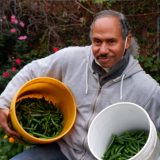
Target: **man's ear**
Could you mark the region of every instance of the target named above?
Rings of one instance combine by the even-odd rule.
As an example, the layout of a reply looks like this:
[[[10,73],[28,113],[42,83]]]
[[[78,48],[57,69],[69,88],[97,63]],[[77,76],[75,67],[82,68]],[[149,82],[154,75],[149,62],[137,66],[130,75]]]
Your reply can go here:
[[[125,47],[125,49],[128,49],[130,47],[132,39],[132,34],[130,32],[126,38]]]

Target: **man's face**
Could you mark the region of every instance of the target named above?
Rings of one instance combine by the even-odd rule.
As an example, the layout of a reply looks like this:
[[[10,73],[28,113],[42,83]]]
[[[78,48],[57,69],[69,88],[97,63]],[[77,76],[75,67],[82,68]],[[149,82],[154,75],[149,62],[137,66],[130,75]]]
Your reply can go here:
[[[128,48],[130,44],[130,40],[129,42],[128,38],[125,45],[125,41],[122,36],[121,26],[118,18],[116,17],[104,17],[96,20],[92,30],[92,50],[94,55],[96,59],[102,67],[109,68],[110,68],[116,64],[122,57],[124,53],[124,50]]]

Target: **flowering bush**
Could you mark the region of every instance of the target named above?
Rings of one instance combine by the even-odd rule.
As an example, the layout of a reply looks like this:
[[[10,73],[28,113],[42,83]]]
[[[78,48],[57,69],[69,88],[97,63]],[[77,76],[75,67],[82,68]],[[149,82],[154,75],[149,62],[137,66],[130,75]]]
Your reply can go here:
[[[1,72],[0,77],[0,91],[2,92],[8,83],[12,78],[19,70],[21,68],[22,60],[20,58],[16,58],[12,63],[13,64],[7,65],[1,69],[0,74]]]
[[[21,20],[18,19],[15,15],[11,15],[11,17],[7,19],[7,18],[8,17],[4,16],[0,19],[1,27],[2,25],[0,32],[0,57],[1,61],[0,63],[0,67],[4,65],[11,57],[16,56],[27,53],[27,52],[29,49],[28,45],[26,39],[27,41],[27,36],[25,33],[25,23]]]
[[[25,33],[25,24],[22,20],[18,19],[15,15],[12,15],[7,19],[6,15],[0,18],[0,22],[2,27],[0,31],[0,60],[1,58],[0,65],[0,92],[2,92],[7,84],[18,71],[24,64],[22,59],[19,57],[25,57],[27,53],[29,50],[29,48],[27,40],[28,37],[27,36]]]
[[[0,92],[2,92],[5,88],[8,83],[19,70],[26,64],[30,62],[35,59],[43,57],[42,55],[39,57],[37,56],[36,51],[33,50],[27,54],[23,55],[19,55],[19,58],[12,57],[12,59],[10,59],[6,65],[1,68],[0,73]],[[54,53],[58,51],[59,49],[58,47],[54,47],[53,46],[51,54],[52,53]],[[45,54],[48,55],[50,54]]]

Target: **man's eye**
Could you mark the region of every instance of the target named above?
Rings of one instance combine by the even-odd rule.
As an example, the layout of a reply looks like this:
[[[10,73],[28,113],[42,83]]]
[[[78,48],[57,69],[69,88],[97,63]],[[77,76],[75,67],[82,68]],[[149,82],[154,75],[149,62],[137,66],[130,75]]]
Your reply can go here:
[[[100,45],[101,43],[101,41],[97,39],[92,42],[96,45]]]
[[[108,44],[113,45],[117,42],[114,40],[110,40],[109,39]]]

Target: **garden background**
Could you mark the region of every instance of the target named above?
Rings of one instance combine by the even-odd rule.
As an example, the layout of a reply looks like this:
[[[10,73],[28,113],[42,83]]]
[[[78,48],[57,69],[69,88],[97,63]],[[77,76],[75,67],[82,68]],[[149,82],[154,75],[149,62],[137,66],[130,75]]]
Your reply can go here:
[[[44,57],[55,52],[64,47],[76,45],[89,45],[90,43],[89,35],[90,25],[93,19],[94,14],[99,11],[105,9],[114,9],[120,11],[126,15],[132,27],[133,33],[137,40],[140,46],[140,56],[138,58],[144,70],[160,83],[160,6],[160,0],[1,0],[0,3],[0,93],[3,91],[7,84],[18,71],[26,64],[36,59]],[[0,160],[6,160],[22,150],[28,147],[17,142],[9,143],[8,138],[2,130],[0,136]]]

